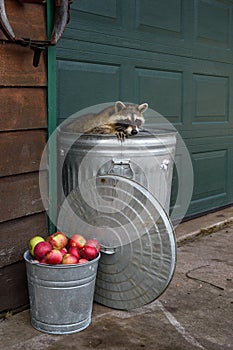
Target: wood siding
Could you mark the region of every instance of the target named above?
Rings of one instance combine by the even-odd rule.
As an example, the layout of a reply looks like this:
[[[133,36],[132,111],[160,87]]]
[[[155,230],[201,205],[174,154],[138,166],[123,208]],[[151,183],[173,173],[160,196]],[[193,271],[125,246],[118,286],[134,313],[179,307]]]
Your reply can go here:
[[[47,219],[39,191],[39,170],[41,155],[45,145],[47,136],[47,73],[45,57],[41,57],[40,64],[36,69],[32,64],[33,51],[8,42],[0,30],[0,59],[1,63],[0,68],[0,237],[1,241],[0,252],[0,281],[1,285],[0,298],[0,313],[10,310],[17,309],[28,304],[28,298],[25,265],[23,258],[23,253],[27,248],[29,239],[35,235],[47,236]],[[38,39],[45,39],[46,31],[45,6],[36,4],[22,4],[15,0],[6,0],[6,11],[11,25],[16,35]]]

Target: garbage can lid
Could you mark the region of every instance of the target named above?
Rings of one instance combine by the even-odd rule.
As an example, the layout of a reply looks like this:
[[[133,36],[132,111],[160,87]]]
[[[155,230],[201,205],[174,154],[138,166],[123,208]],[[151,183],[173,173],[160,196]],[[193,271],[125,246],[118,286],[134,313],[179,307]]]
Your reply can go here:
[[[58,219],[58,228],[68,235],[80,232],[87,238],[97,238],[101,245],[102,255],[99,264],[96,285],[95,300],[104,305],[119,309],[130,309],[139,307],[154,300],[166,289],[172,278],[176,262],[176,244],[172,226],[166,213],[158,201],[145,187],[134,181],[118,175],[103,175],[84,181],[68,195],[61,207]]]

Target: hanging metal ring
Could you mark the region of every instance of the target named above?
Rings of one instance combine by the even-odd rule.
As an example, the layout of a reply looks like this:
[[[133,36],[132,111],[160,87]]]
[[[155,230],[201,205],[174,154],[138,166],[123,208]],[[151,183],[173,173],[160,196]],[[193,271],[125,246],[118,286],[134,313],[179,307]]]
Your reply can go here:
[[[42,51],[47,47],[56,45],[60,39],[65,29],[70,17],[70,5],[72,2],[72,0],[55,0],[55,16],[54,25],[52,33],[50,40],[43,41],[41,40],[35,40],[28,38],[18,37],[15,35],[7,17],[4,0],[0,0],[0,27],[8,40],[13,43],[26,47],[29,47],[34,50],[35,54],[40,55],[41,51]],[[33,63],[36,67],[40,61],[34,57]],[[29,2],[39,3],[43,3],[44,0],[32,0]],[[30,1],[24,0],[20,0],[23,2],[28,2]]]

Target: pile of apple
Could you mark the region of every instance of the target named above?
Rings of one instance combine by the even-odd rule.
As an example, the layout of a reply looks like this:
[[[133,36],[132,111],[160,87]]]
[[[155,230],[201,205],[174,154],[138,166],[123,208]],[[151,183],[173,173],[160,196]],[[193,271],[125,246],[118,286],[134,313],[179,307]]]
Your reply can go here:
[[[97,239],[93,238],[93,239],[86,240],[83,236],[79,234],[75,234],[69,239],[63,232],[57,232],[47,237],[49,238],[45,239],[40,236],[36,236],[32,238],[29,242],[29,251],[33,258],[33,262],[37,263],[50,264],[82,264],[94,259],[98,256],[100,249],[100,245]]]

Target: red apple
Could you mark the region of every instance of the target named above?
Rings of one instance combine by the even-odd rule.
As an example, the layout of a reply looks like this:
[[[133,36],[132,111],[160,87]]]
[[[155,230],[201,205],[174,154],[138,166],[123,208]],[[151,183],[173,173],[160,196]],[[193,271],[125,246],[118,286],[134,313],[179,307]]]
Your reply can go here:
[[[64,255],[62,260],[62,264],[77,264],[79,260],[78,259],[76,256],[68,253]]]
[[[87,259],[83,258],[81,258],[78,263],[79,264],[81,264],[89,262]]]
[[[52,245],[48,242],[47,242],[43,241],[45,242],[40,242],[35,246],[34,251],[34,255],[35,259],[40,261],[48,252],[52,250]]]
[[[42,264],[47,264],[46,257],[43,257],[39,262]]]
[[[67,245],[68,241],[68,240],[64,233],[60,232],[57,232],[51,235],[47,238],[47,242],[49,242],[52,246],[54,248],[59,250],[63,248]]]
[[[70,238],[69,243],[69,247],[78,247],[76,248],[80,249],[85,245],[86,241],[86,240],[82,235],[78,234],[75,234]]]
[[[58,249],[54,249],[52,250],[46,254],[45,259],[46,263],[51,264],[60,264],[62,262],[63,256],[61,252],[62,251],[56,250]]]
[[[67,252],[67,250],[64,246],[64,248],[60,249],[60,251],[62,254],[63,257]]]
[[[83,259],[84,258],[88,260],[92,260],[96,258],[98,254],[97,249],[95,247],[87,245],[86,243],[85,246],[81,249],[80,253]]]
[[[86,245],[94,247],[97,249],[97,253],[101,252],[100,251],[100,244],[97,239],[93,238],[94,239],[89,239],[86,243]]]
[[[68,249],[68,253],[74,255],[78,258],[79,261],[80,257],[80,253],[77,247],[72,246]]]

